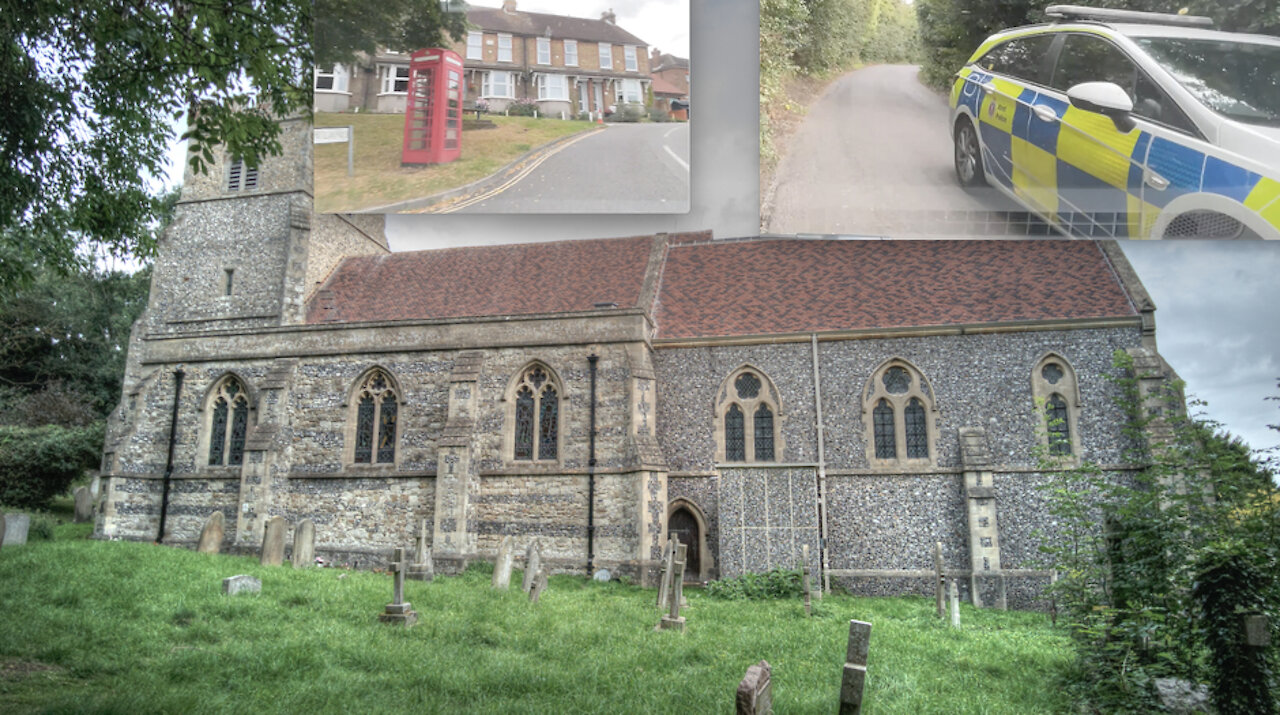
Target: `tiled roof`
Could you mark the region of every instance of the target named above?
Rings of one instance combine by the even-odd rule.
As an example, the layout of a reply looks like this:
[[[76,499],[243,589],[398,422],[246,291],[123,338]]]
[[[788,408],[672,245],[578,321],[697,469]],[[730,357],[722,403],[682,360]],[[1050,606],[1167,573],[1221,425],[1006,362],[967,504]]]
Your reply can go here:
[[[467,247],[396,253],[387,255],[349,257],[343,260],[308,304],[307,323],[430,319],[539,314],[592,310],[595,303],[616,302],[620,308],[636,307],[640,297],[653,241],[652,235],[631,238]]]
[[[652,91],[657,95],[672,95],[678,97],[683,96],[685,92],[661,77],[657,75],[651,75]]]
[[[666,53],[661,53],[658,57],[656,62],[651,59],[651,66],[653,72],[674,68],[689,69],[689,60],[686,58],[682,58]]]
[[[467,20],[481,30],[543,37],[549,31],[552,38],[614,43],[647,46],[645,42],[618,26],[600,19],[588,19],[549,14],[518,11],[507,13],[501,8],[486,8],[472,7],[467,10]]]
[[[656,319],[659,338],[698,338],[1061,319],[1125,317],[1137,314],[1097,243],[1062,241],[896,241],[755,239],[670,246],[665,264]]]

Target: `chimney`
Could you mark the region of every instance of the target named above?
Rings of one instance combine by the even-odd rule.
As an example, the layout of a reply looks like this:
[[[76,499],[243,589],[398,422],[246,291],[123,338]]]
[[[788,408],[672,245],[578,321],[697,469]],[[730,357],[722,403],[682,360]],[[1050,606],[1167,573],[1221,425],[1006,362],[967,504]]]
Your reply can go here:
[[[652,69],[658,66],[661,57],[661,53],[659,49],[655,47],[656,48],[651,48],[651,52],[650,57],[651,57],[650,64],[651,69]]]
[[[504,0],[503,5],[503,9],[504,13],[510,14],[514,14],[516,11],[517,4],[516,0]]]
[[[601,19],[606,22],[610,24],[616,24],[616,15],[611,7],[610,9],[602,14]]]

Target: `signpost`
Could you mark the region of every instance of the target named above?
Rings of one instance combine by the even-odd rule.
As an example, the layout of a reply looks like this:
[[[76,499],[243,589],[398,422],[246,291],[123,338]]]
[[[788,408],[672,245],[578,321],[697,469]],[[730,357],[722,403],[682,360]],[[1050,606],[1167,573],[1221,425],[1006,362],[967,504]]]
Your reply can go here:
[[[318,127],[313,130],[313,144],[348,143],[348,176],[353,175],[353,160],[354,134],[353,126],[344,127]]]

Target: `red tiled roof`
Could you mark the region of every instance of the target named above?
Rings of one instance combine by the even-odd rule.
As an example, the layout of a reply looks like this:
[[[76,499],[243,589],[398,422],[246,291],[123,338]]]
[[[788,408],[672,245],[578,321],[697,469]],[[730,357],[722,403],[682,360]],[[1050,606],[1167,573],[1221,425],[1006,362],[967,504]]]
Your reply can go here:
[[[757,239],[671,246],[666,259],[656,318],[659,338],[696,338],[1059,319],[1125,317],[1137,314],[1097,243],[1064,241],[898,241]]]
[[[616,302],[620,308],[637,307],[652,246],[653,236],[627,238],[453,248],[345,258],[308,304],[307,323],[379,321],[539,314],[591,310],[596,303]]]
[[[500,8],[469,7],[466,12],[469,23],[485,31],[500,32],[531,36],[549,36],[553,38],[648,46],[644,41],[616,25],[601,19],[578,18],[552,14],[518,11],[509,13]]]
[[[677,97],[684,96],[685,92],[659,75],[651,74],[652,90],[655,95],[672,95]]]

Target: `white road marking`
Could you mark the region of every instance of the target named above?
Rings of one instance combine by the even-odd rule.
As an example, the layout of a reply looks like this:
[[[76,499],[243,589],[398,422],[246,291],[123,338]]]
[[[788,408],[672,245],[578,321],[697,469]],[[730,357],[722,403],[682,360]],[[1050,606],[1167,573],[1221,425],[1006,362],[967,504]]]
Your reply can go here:
[[[514,177],[494,189],[477,196],[461,201],[456,204],[437,210],[425,212],[442,214],[451,213],[491,198],[503,192],[519,181],[524,178],[554,154],[558,153],[569,146],[590,136],[594,136],[597,132],[590,132],[567,142],[541,156],[518,172]]]
[[[681,128],[680,126],[676,126],[664,133],[663,138],[665,139],[669,137],[674,132]]]
[[[689,164],[682,159],[669,147],[664,145],[664,149],[675,161],[681,165],[687,173],[690,169]]]

